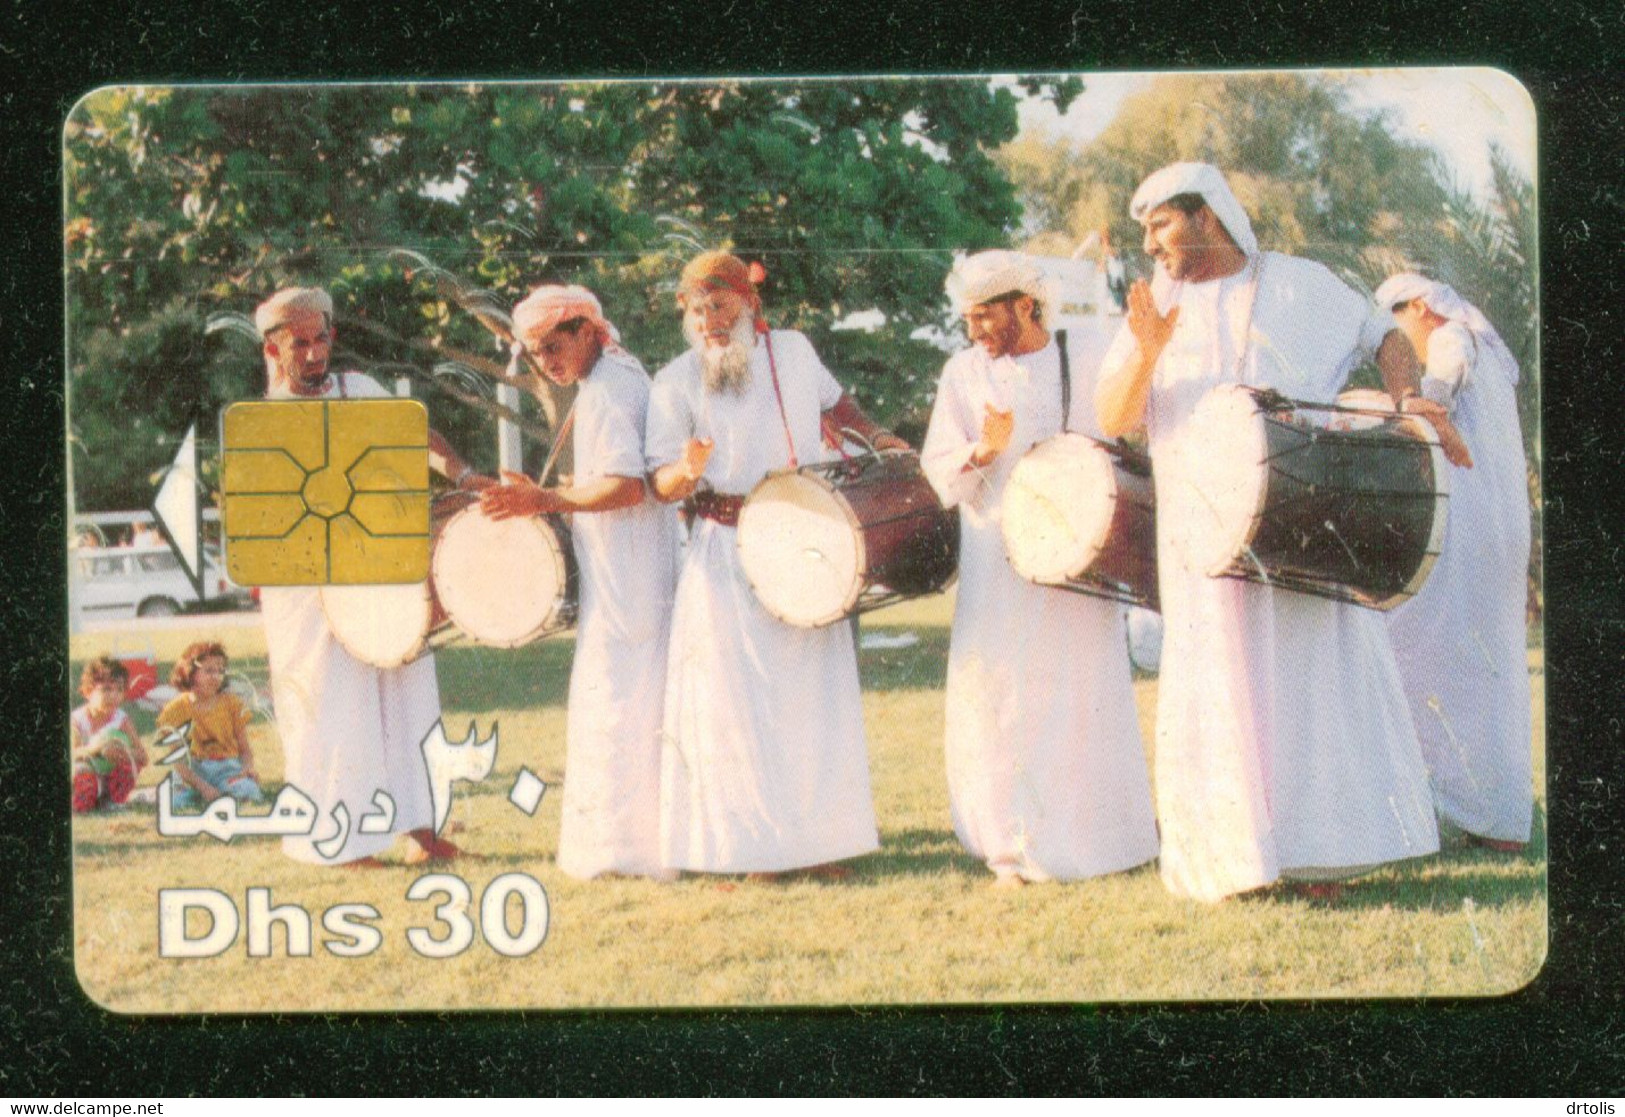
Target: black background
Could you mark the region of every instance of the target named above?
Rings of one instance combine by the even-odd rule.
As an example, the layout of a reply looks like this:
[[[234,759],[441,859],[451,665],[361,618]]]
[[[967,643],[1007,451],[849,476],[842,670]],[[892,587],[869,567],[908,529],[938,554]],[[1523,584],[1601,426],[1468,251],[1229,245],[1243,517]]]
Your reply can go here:
[[[0,427],[8,460],[0,468],[0,598],[5,624],[0,674],[0,1094],[25,1098],[257,1094],[674,1093],[1536,1094],[1581,1099],[1625,1095],[1625,920],[1621,673],[1625,668],[1621,522],[1620,347],[1625,9],[1616,4],[1378,5],[1260,2],[1206,11],[1191,5],[1007,4],[918,6],[690,4],[646,11],[606,4],[283,7],[228,0],[204,4],[14,4],[0,20],[0,164],[4,169],[0,282]],[[63,455],[60,125],[75,99],[100,84],[290,80],[1022,72],[1487,63],[1509,70],[1529,88],[1540,112],[1549,811],[1551,949],[1544,973],[1520,995],[1484,1001],[688,1012],[152,1018],[115,1017],[86,1001],[73,974],[65,725],[67,709]]]

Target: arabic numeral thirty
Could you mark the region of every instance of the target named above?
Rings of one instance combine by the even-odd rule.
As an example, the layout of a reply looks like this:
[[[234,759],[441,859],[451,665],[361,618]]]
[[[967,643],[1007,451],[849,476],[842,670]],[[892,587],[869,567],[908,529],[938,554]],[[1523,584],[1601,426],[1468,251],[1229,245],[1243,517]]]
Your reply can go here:
[[[549,906],[543,886],[529,875],[515,872],[496,877],[485,888],[480,899],[480,929],[491,948],[505,957],[523,957],[535,951],[545,939],[549,925]],[[474,941],[477,931],[470,913],[474,897],[467,882],[453,874],[435,873],[418,878],[407,891],[407,900],[423,900],[445,897],[435,908],[435,918],[449,930],[438,937],[427,928],[411,927],[406,933],[409,944],[421,956],[439,959],[461,955]],[[519,922],[517,931],[510,931],[508,919],[509,899],[519,899]]]
[[[508,957],[523,957],[535,951],[545,939],[549,925],[549,907],[547,897],[540,883],[526,874],[515,872],[497,877],[488,884],[482,895],[480,917],[481,925],[486,942],[498,953]],[[510,935],[507,919],[509,897],[519,898],[521,915],[518,933]]]

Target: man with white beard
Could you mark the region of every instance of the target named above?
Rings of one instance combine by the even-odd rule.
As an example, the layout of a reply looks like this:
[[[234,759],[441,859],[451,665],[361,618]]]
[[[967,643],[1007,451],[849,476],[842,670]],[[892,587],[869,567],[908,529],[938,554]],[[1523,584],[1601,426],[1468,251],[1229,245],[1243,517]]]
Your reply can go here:
[[[879,449],[907,449],[906,443],[877,427],[842,390],[801,333],[768,330],[760,318],[759,278],[737,256],[708,251],[683,270],[678,296],[691,349],[657,373],[651,399],[645,453],[654,491],[664,501],[689,500],[697,516],[679,579],[671,631],[662,759],[662,855],[668,867],[695,872],[753,874],[763,878],[802,868],[822,877],[844,878],[851,871],[837,863],[878,848],[852,630],[843,623],[816,629],[793,628],[771,616],[757,601],[740,565],[735,528],[744,498],[769,471],[824,460],[822,425],[826,420],[859,433]]]

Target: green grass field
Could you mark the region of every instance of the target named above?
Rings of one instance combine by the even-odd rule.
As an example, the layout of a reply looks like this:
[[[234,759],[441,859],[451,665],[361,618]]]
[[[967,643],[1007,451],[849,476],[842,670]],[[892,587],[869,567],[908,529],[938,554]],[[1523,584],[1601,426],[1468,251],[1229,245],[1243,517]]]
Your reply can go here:
[[[1544,796],[1534,839],[1524,856],[1492,855],[1449,842],[1440,856],[1383,870],[1357,882],[1332,906],[1277,895],[1205,905],[1172,898],[1151,868],[1086,882],[995,891],[983,866],[960,850],[951,828],[941,751],[948,598],[900,604],[865,618],[864,631],[915,632],[920,642],[908,648],[859,652],[881,851],[857,861],[850,882],[758,884],[735,878],[688,877],[672,885],[622,879],[581,884],[554,866],[563,778],[564,700],[571,645],[567,637],[512,651],[452,646],[438,658],[447,734],[460,738],[471,718],[483,733],[499,720],[501,743],[495,772],[477,788],[459,784],[451,818],[466,857],[438,870],[401,864],[369,871],[312,868],[283,858],[274,839],[160,838],[151,805],[75,819],[75,943],[78,974],[92,999],[122,1012],[196,1012],[995,1002],[1481,995],[1509,992],[1530,981],[1544,961],[1547,937]],[[483,887],[502,873],[527,873],[545,886],[551,918],[546,941],[525,957],[505,958],[479,939],[453,959],[423,958],[407,941],[409,927],[446,935],[431,902],[405,899],[412,881],[433,871],[454,873],[471,887],[475,922]],[[280,930],[270,958],[249,958],[244,935],[216,958],[178,960],[158,957],[158,890],[211,887],[231,896],[240,912],[251,887],[268,887],[275,905],[297,904],[312,915],[315,946],[310,957],[287,958]],[[342,902],[373,905],[384,943],[366,958],[331,954],[321,913]],[[121,637],[91,633],[72,638],[73,679],[84,659],[121,645],[150,644],[165,672],[184,643],[214,633],[204,616],[194,629]],[[264,687],[264,647],[258,627],[219,629],[237,670]],[[552,785],[534,818],[510,806],[506,794],[522,764]],[[280,787],[281,757],[273,725],[257,719],[253,731],[262,777]],[[1537,787],[1544,785],[1542,654],[1532,648]],[[1150,742],[1156,680],[1136,682],[1142,726]],[[509,900],[507,925],[519,927],[519,903]],[[208,919],[199,912],[188,933],[203,934]]]

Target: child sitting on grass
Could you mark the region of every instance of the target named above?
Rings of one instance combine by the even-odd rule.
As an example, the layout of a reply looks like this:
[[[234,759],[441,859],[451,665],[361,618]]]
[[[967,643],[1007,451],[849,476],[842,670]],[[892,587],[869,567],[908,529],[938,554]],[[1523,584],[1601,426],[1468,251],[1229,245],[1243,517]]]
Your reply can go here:
[[[138,772],[147,760],[133,722],[122,707],[129,676],[128,668],[113,658],[104,656],[92,660],[83,669],[79,690],[86,703],[72,711],[70,718],[73,763],[72,776],[72,811],[84,814],[104,805],[122,805],[132,793]]]
[[[187,810],[227,794],[238,801],[257,803],[264,801],[247,732],[248,713],[239,697],[224,690],[227,664],[226,652],[220,643],[200,642],[187,646],[171,675],[170,684],[182,692],[165,706],[157,718],[158,729],[166,732],[190,723],[188,756],[174,767],[173,807]]]

